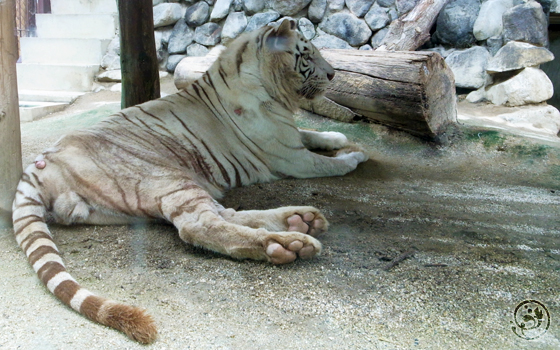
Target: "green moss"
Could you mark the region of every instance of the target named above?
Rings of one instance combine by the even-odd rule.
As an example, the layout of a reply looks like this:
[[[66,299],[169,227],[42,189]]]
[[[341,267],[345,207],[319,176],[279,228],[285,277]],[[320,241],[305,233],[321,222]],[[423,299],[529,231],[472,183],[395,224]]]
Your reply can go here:
[[[543,158],[547,156],[549,151],[551,147],[544,145],[517,145],[509,147],[508,151],[512,154],[519,157]]]
[[[507,138],[498,131],[486,130],[473,130],[466,133],[465,132],[465,136],[468,141],[478,142],[482,142],[485,148],[489,149],[490,148],[499,148],[499,149],[503,148],[504,143]]]

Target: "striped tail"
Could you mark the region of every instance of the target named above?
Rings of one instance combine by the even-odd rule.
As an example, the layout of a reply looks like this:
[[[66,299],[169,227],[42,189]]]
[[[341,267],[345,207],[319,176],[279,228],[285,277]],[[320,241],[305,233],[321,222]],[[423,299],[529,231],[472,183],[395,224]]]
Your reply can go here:
[[[37,181],[32,180],[29,175],[25,172],[18,186],[13,206],[13,225],[17,242],[26,254],[31,265],[48,289],[52,293],[65,304],[90,319],[101,324],[111,327],[123,332],[132,339],[144,344],[154,341],[157,335],[157,331],[151,316],[145,313],[142,309],[122,304],[97,296],[80,286],[66,270],[57,247],[54,242],[45,221],[46,207],[37,186]]]

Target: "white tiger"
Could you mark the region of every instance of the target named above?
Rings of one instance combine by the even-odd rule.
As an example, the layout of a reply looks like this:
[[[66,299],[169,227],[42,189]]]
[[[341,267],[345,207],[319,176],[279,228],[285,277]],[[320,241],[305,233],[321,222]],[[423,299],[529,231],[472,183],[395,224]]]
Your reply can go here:
[[[311,43],[295,30],[295,21],[285,21],[277,27],[268,26],[239,37],[223,52],[207,73],[184,90],[173,95],[123,110],[92,128],[75,132],[62,138],[26,169],[18,187],[13,206],[13,222],[16,239],[39,277],[49,290],[64,303],[92,320],[124,332],[131,338],[142,343],[152,342],[158,334],[152,318],[142,310],[97,296],[82,287],[68,274],[46,223],[47,214],[60,223],[123,224],[140,217],[166,220],[174,224],[185,242],[237,258],[263,260],[278,264],[288,263],[298,258],[309,258],[321,252],[321,243],[313,237],[328,229],[327,219],[314,207],[289,207],[260,211],[237,211],[223,207],[215,201],[229,188],[288,177],[303,178],[344,175],[354,169],[368,157],[360,150],[341,152],[332,158],[310,152],[307,148],[340,149],[349,143],[341,133],[323,133],[297,130],[293,117],[301,98],[311,99],[320,95],[334,75],[334,71]]]

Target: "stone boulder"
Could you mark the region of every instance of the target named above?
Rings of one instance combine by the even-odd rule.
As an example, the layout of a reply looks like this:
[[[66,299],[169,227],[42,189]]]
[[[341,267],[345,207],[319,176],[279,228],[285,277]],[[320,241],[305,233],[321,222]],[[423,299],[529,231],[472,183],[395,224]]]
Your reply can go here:
[[[222,34],[222,38],[227,38],[226,41],[230,40],[235,38],[244,31],[248,23],[247,18],[243,12],[231,12],[226,19],[223,27]]]
[[[243,5],[244,11],[245,9],[246,14],[251,15],[255,14],[264,10],[265,6],[265,1],[261,0],[244,0]]]
[[[480,0],[451,0],[448,4],[444,6],[438,16],[437,21],[436,31],[434,35],[437,40],[442,44],[456,47],[457,48],[465,48],[471,46],[477,41],[473,34],[473,30],[474,24],[478,16],[480,9]]]
[[[102,57],[101,67],[107,70],[113,70],[120,69],[120,40],[119,36],[115,36],[109,44],[107,48],[106,54]]]
[[[364,17],[371,7],[375,1],[376,0],[346,0],[345,3],[349,10],[356,16],[360,18]]]
[[[207,22],[210,16],[209,7],[208,2],[200,1],[187,8],[185,15],[185,20],[188,25],[192,27],[199,26]]]
[[[398,15],[399,16],[401,16],[409,12],[416,6],[419,1],[420,0],[396,0],[396,4]]]
[[[232,3],[232,0],[217,0],[213,9],[210,15],[210,21],[216,22],[226,17],[229,13],[230,8]]]
[[[528,67],[533,67],[553,60],[554,56],[548,49],[523,42],[511,41],[501,48],[490,61],[486,70],[491,73],[511,71]]]
[[[365,20],[368,25],[372,31],[377,31],[385,27],[390,23],[391,19],[388,13],[388,9],[380,6],[378,4],[374,4],[370,9],[366,15]]]
[[[304,17],[299,19],[298,23],[298,27],[301,32],[306,39],[310,40],[314,38],[316,34],[315,28],[312,22],[308,19]]]
[[[457,87],[471,89],[477,89],[484,86],[490,78],[486,70],[491,56],[486,48],[480,46],[476,46],[471,48],[463,50],[457,50],[448,55],[445,61],[453,72],[455,76],[455,83]]]
[[[352,49],[352,47],[345,41],[337,37],[324,32],[320,29],[317,29],[317,34],[311,42],[319,49]]]
[[[540,4],[534,0],[518,5],[506,11],[503,16],[503,21],[504,31],[503,35],[505,42],[512,41],[521,41],[531,43],[538,46],[548,46],[548,20]]]
[[[488,0],[482,4],[479,14],[473,26],[473,34],[477,40],[482,41],[502,34],[503,26],[502,16],[507,10],[513,7],[513,0]]]
[[[221,33],[222,29],[217,23],[209,22],[195,29],[194,37],[194,41],[202,45],[211,46],[215,46],[220,42],[221,38]]]
[[[188,26],[184,20],[179,20],[174,27],[173,31],[169,39],[168,50],[170,55],[181,54],[186,52],[186,47],[193,42],[194,38],[194,30]]]
[[[280,18],[280,14],[275,11],[269,10],[269,11],[258,13],[252,16],[248,22],[247,27],[246,25],[245,31],[249,32],[255,30],[264,26]]]
[[[205,46],[201,45],[197,43],[193,43],[187,47],[187,56],[192,57],[201,57],[206,56],[209,52],[210,50]]]
[[[269,2],[269,6],[275,11],[279,13],[283,16],[291,16],[295,15],[306,7],[310,4],[311,0],[274,0]]]
[[[326,17],[319,25],[320,29],[327,33],[335,36],[347,42],[352,46],[360,46],[366,43],[370,39],[372,32],[367,24],[364,20],[357,18],[354,14],[343,12],[339,12]]]
[[[153,7],[153,12],[154,28],[157,28],[175,24],[177,21],[183,17],[183,9],[180,4],[174,3],[162,3]]]
[[[324,17],[326,11],[327,5],[327,0],[312,0],[312,1],[309,6],[308,11],[308,19],[314,23],[318,23],[322,21]]]
[[[181,60],[187,56],[183,54],[179,55],[170,55],[168,58],[166,67],[167,71],[172,72],[174,72],[175,69]]]
[[[345,4],[345,0],[328,0],[327,2],[329,10],[334,12],[336,11],[340,11],[344,8]]]
[[[377,0],[377,2],[376,3],[381,6],[384,7],[388,8],[393,6],[395,4],[396,0]]]
[[[509,79],[503,82],[487,87],[486,94],[486,98],[494,104],[498,105],[519,106],[529,104],[534,104],[543,102],[549,99],[553,96],[553,86],[551,81],[543,71],[537,68],[525,68],[520,73]]]

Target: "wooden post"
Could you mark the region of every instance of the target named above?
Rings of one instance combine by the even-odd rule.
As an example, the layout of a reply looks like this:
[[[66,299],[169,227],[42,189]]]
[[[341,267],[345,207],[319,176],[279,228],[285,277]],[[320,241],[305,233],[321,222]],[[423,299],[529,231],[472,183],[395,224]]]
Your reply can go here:
[[[0,0],[0,227],[11,227],[11,208],[17,185],[22,173],[21,135],[20,131],[19,108],[17,85],[16,64],[18,57],[15,18],[15,0]]]
[[[122,92],[121,107],[125,108],[155,99],[160,98],[160,90],[158,64],[155,46],[153,15],[153,0],[118,0],[120,32],[122,83]]]

